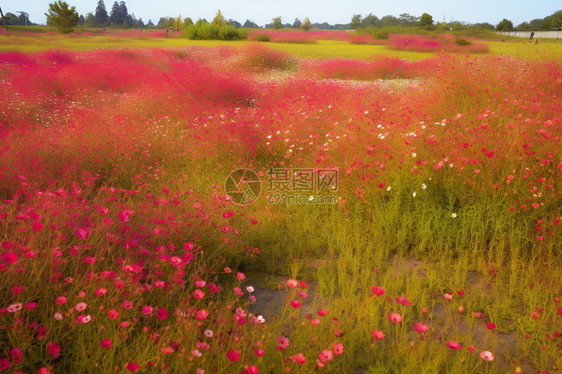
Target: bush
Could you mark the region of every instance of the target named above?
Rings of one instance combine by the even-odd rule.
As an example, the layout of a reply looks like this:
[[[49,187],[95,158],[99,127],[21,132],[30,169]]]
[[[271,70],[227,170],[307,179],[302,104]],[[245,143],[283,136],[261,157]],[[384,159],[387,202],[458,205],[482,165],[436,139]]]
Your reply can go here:
[[[199,23],[201,24],[189,25],[185,30],[185,38],[193,40],[235,40],[246,39],[247,35],[247,31],[243,29],[239,29],[233,26],[225,24],[221,25],[204,23]]]
[[[460,45],[461,46],[471,45],[472,43],[464,38],[456,37],[455,40],[456,44]]]
[[[256,41],[263,42],[270,42],[270,36],[266,34],[260,34],[256,36]]]

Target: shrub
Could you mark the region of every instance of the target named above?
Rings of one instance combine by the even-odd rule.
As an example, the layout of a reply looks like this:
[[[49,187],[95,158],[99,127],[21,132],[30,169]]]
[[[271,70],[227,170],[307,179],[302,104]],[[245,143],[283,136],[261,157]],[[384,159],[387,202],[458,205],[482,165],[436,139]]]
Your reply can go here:
[[[235,40],[246,39],[247,35],[247,30],[239,29],[231,25],[223,24],[222,25],[203,23],[200,24],[190,25],[185,29],[185,38],[193,40]]]
[[[266,34],[258,34],[255,38],[256,41],[263,42],[270,42],[270,36]]]
[[[456,37],[455,40],[456,44],[460,45],[461,46],[471,45],[472,43],[464,38]]]

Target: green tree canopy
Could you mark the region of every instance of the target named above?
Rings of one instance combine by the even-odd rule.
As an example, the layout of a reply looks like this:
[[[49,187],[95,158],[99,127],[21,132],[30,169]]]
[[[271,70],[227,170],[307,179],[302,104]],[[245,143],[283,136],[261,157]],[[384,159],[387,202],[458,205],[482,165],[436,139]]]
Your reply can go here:
[[[511,21],[504,18],[502,21],[500,21],[496,27],[496,30],[499,31],[511,31],[515,28],[513,28],[513,24]]]
[[[352,29],[357,29],[360,27],[361,27],[362,16],[360,14],[357,14],[353,15],[351,20],[350,27]]]
[[[433,20],[432,16],[427,13],[423,13],[420,19],[420,26],[424,27],[428,27],[433,25]]]
[[[307,31],[309,31],[311,27],[311,22],[309,18],[307,16],[306,18],[302,24],[301,26],[302,30]]]
[[[225,25],[225,19],[220,10],[218,10],[215,17],[212,22],[212,24],[218,26],[222,26],[224,23]]]
[[[281,17],[276,17],[272,19],[273,21],[273,27],[274,29],[278,29],[282,28],[282,22]]]
[[[74,6],[70,7],[66,2],[60,0],[49,4],[49,11],[45,14],[47,18],[47,22],[56,26],[59,31],[63,33],[68,33],[73,31],[73,27],[77,25],[79,18]]]

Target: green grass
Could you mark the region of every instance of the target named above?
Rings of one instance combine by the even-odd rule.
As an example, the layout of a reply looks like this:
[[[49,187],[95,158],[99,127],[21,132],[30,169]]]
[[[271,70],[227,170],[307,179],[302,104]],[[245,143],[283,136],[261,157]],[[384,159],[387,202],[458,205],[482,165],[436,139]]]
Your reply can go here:
[[[139,36],[123,37],[115,36],[110,33],[92,36],[76,32],[66,36],[52,33],[36,33],[31,36],[13,32],[10,36],[0,35],[0,52],[9,52],[16,51],[27,53],[51,49],[62,49],[78,51],[89,50],[101,48],[177,48],[195,45],[209,47],[227,45],[239,48],[246,46],[251,42],[245,41],[189,40],[175,34],[162,38],[154,38]],[[358,45],[340,41],[321,40],[311,44],[267,43],[268,47],[282,50],[298,57],[307,58],[327,58],[336,57],[351,58],[367,60],[376,55],[383,55],[413,61],[434,57],[433,53],[388,50],[385,45]],[[540,40],[539,45],[524,42],[522,39],[514,41],[484,41],[490,45],[490,54],[504,55],[545,60],[553,60],[562,58],[562,42],[554,40]]]

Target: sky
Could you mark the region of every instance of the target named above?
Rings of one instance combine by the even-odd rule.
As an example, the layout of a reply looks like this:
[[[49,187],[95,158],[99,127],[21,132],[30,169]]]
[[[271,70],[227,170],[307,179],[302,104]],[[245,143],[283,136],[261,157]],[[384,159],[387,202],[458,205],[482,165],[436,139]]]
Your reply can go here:
[[[562,3],[558,0],[433,0],[429,1],[409,0],[284,0],[125,0],[128,10],[138,18],[142,18],[145,23],[151,18],[155,24],[161,16],[174,16],[191,17],[194,21],[201,17],[211,21],[219,8],[226,19],[233,19],[243,23],[247,18],[262,26],[270,22],[273,17],[281,16],[283,23],[293,23],[296,17],[302,21],[308,16],[312,22],[327,22],[331,24],[350,22],[352,15],[357,14],[365,15],[372,13],[380,18],[385,15],[398,15],[406,12],[417,17],[426,12],[433,16],[434,21],[462,21],[470,23],[487,22],[495,25],[504,18],[511,20],[514,25],[537,18],[543,18],[562,8]],[[44,12],[47,12],[49,0],[0,0],[0,6],[4,12],[27,11],[32,22],[43,24],[47,21]],[[79,14],[94,12],[98,0],[66,0],[70,5],[75,6]],[[109,13],[114,0],[104,0],[106,8]]]

